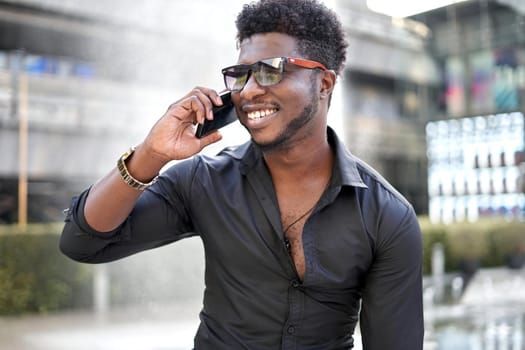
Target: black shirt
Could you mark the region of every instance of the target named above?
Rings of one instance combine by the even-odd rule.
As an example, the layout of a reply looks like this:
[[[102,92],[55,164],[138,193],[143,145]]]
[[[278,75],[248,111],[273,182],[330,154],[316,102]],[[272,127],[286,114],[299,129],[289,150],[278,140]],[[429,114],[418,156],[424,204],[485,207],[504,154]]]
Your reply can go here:
[[[170,243],[185,237],[197,235],[201,237],[205,251],[205,288],[201,321],[195,340],[195,350],[272,349],[352,349],[353,333],[359,317],[364,350],[422,350],[423,335],[421,234],[416,216],[410,204],[377,173],[347,151],[332,130],[328,128],[328,137],[335,153],[336,159],[330,183],[304,225],[302,240],[306,265],[304,281],[300,282],[285,243],[278,204],[272,181],[259,149],[250,142],[238,147],[228,148],[215,157],[198,155],[176,164],[163,173],[156,184],[142,194],[128,219],[115,231],[108,233],[96,232],[87,225],[83,216],[83,208],[87,190],[72,202],[61,239],[61,249],[68,256],[78,261],[95,263],[111,261],[144,250]]]

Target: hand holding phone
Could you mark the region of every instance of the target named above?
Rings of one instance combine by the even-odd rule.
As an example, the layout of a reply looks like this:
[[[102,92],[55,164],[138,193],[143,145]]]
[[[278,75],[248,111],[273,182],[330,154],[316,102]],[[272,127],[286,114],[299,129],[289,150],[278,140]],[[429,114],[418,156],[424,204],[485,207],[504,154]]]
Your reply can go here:
[[[218,106],[214,106],[212,110],[213,114],[213,120],[205,120],[203,124],[198,124],[197,129],[195,134],[197,138],[201,138],[213,131],[221,128],[237,120],[237,116],[235,110],[231,97],[231,92],[227,92],[220,95],[224,105]]]

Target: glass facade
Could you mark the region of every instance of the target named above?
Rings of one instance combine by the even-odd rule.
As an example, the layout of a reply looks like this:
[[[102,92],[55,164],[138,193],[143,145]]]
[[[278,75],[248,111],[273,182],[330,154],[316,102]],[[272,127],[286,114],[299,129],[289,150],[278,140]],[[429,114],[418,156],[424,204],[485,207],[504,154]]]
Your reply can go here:
[[[510,7],[491,1],[472,1],[427,13],[419,19],[427,23],[434,33],[431,44],[435,58],[440,62],[443,70],[443,83],[440,88],[437,113],[431,115],[426,126],[428,173],[429,215],[433,222],[474,221],[483,216],[501,216],[509,218],[523,218],[525,202],[522,180],[524,172],[523,165],[524,140],[525,70],[525,37],[522,33],[525,22],[523,15]]]
[[[485,50],[470,52],[463,57],[451,56],[446,58],[444,67],[445,83],[443,94],[446,102],[446,112],[449,117],[460,117],[468,114],[489,113],[495,111],[510,111],[518,109],[523,103],[525,87],[525,50],[517,48],[507,48],[503,49]]]
[[[524,114],[519,112],[437,121],[428,123],[426,129],[429,164],[428,186],[429,192],[429,215],[432,222],[474,221],[483,216],[503,216],[509,218],[522,218],[525,210],[525,196],[522,190],[522,178],[520,166],[523,160],[524,138]]]

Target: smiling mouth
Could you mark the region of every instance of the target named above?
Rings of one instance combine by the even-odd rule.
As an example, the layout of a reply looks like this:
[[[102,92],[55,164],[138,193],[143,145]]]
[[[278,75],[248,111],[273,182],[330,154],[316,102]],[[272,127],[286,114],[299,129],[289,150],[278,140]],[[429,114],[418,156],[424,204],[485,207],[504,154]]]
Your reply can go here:
[[[277,109],[266,109],[264,110],[259,110],[247,113],[247,115],[248,119],[252,120],[256,120],[277,112]]]

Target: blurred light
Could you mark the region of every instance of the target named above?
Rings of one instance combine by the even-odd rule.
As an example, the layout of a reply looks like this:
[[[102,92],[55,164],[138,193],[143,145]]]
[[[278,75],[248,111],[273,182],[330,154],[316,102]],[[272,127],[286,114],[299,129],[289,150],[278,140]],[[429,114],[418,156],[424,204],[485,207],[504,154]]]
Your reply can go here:
[[[322,1],[327,7],[331,9],[335,9],[336,7],[336,0],[322,0]]]
[[[369,9],[373,11],[381,13],[394,17],[406,17],[431,10],[467,0],[419,0],[421,1],[405,0],[392,1],[390,0],[367,0],[366,2]]]

